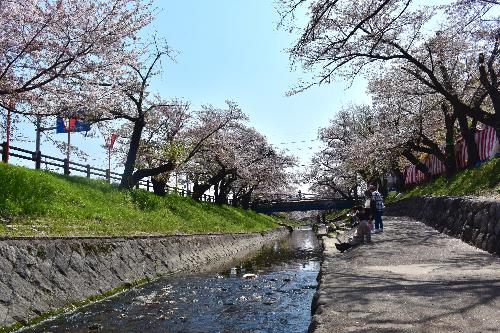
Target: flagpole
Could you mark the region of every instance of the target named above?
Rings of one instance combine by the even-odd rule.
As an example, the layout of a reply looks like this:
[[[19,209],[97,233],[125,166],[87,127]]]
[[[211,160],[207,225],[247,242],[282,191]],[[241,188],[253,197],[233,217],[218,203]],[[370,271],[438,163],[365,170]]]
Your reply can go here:
[[[71,134],[70,136],[71,130],[71,124],[69,119],[68,121],[68,140],[67,157],[68,162],[69,164],[70,154],[70,149],[71,145],[70,140]]]
[[[111,159],[111,145],[109,145],[108,148],[108,163],[109,177],[109,181],[111,184],[111,161],[110,163]]]
[[[36,117],[36,137],[35,142],[36,148],[35,150],[37,154],[40,152],[41,133],[41,117],[42,116],[38,115]]]
[[[7,106],[7,116],[6,123],[7,121],[6,127],[7,125],[6,132],[6,148],[5,146],[6,154],[6,158],[7,158],[6,162],[8,162],[10,146],[10,137],[11,117],[11,109],[15,108],[14,107],[14,104],[12,99],[10,99]]]

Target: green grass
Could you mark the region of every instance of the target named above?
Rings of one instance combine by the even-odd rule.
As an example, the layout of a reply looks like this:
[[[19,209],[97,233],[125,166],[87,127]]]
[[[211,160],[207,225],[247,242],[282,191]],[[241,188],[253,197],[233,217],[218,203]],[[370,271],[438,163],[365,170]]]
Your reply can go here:
[[[442,176],[431,182],[417,186],[409,191],[404,193],[400,198],[406,198],[414,196],[432,195],[437,196],[446,196],[444,195],[461,196],[467,195],[474,196],[500,196],[500,158],[495,158],[477,167],[464,170],[449,178]]]
[[[121,190],[116,186],[110,185],[103,181],[93,180],[82,177],[70,177],[39,170],[33,170],[0,163],[0,236],[108,236],[131,235],[154,235],[184,233],[241,232],[257,232],[277,228],[277,218],[224,205],[220,206],[209,203],[199,202],[173,194],[165,197],[159,197],[144,190]]]

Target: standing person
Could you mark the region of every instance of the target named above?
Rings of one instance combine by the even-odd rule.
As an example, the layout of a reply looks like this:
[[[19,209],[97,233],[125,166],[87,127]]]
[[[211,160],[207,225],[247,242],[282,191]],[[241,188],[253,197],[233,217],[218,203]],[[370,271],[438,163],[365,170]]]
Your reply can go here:
[[[383,230],[383,225],[382,216],[384,208],[385,208],[381,194],[377,191],[375,186],[370,184],[369,189],[370,193],[371,191],[372,196],[372,200],[374,204],[374,212],[375,228],[375,232],[382,232]]]
[[[374,231],[374,226],[373,221],[375,214],[375,209],[376,209],[374,200],[372,200],[372,193],[368,190],[364,191],[365,199],[364,208],[368,210],[369,212],[368,226],[370,227],[370,231]]]

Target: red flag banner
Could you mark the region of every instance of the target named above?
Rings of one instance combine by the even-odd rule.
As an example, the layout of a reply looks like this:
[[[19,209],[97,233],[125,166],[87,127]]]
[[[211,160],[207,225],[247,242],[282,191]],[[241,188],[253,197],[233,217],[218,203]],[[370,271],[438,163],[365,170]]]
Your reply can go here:
[[[111,150],[113,147],[117,137],[118,136],[114,133],[112,133],[106,140],[106,147]]]
[[[485,161],[493,157],[495,153],[494,150],[499,140],[496,136],[496,134],[494,127],[484,126],[475,133],[475,141],[478,147],[480,160]],[[460,170],[466,167],[468,158],[466,146],[462,138],[455,145],[455,150],[457,166]],[[404,172],[405,178],[405,184],[409,185],[421,182],[424,178],[422,173],[416,169],[416,165],[411,165],[406,168]],[[423,162],[428,166],[429,170],[432,175],[439,175],[445,172],[445,167],[443,163],[437,159],[434,155],[431,155]]]

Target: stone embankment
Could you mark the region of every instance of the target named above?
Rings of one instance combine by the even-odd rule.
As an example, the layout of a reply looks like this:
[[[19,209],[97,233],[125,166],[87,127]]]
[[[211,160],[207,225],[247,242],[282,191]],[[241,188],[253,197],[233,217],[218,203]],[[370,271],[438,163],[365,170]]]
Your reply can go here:
[[[95,298],[134,284],[154,279],[162,275],[183,272],[206,271],[220,267],[259,248],[266,243],[286,236],[289,232],[285,227],[265,233],[192,235],[183,235],[156,237],[90,238],[32,238],[0,239],[0,327],[0,331],[8,330],[8,328],[26,324],[52,313],[56,313],[72,304],[83,304],[87,300]]]
[[[448,235],[461,239],[465,242],[488,252],[500,254],[500,200],[480,198],[448,197],[414,197],[393,203],[387,208],[386,215],[399,216],[407,216],[420,221]]]

